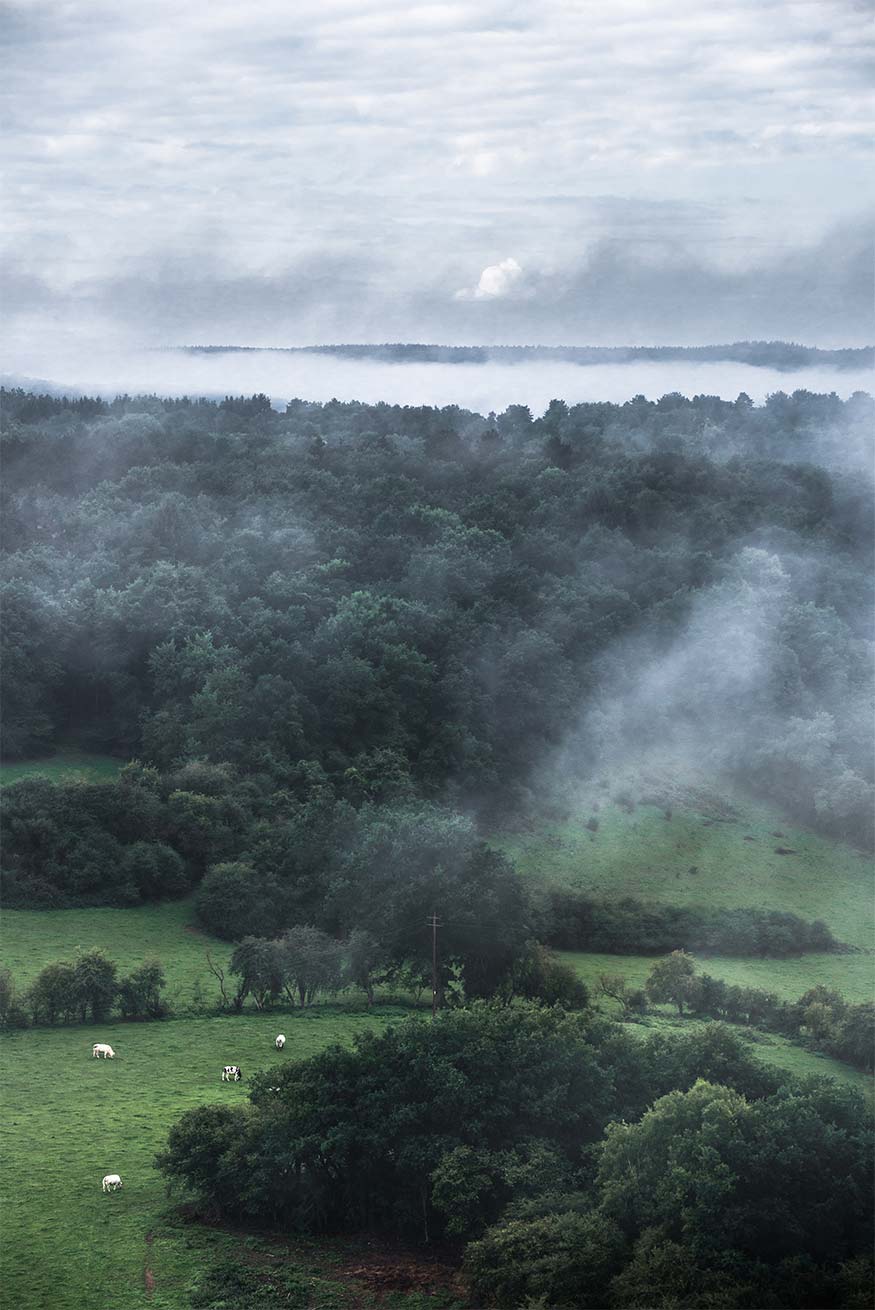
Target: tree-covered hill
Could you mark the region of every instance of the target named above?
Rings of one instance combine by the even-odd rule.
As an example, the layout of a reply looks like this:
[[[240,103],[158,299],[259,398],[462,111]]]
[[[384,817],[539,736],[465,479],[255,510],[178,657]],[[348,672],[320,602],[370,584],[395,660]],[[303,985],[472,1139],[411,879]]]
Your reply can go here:
[[[3,392],[5,754],[10,759],[48,752],[61,742],[139,759],[168,775],[195,760],[224,765],[261,794],[281,791],[306,801],[316,787],[351,806],[420,796],[465,808],[516,812],[536,790],[637,750],[679,749],[705,772],[740,775],[808,822],[855,842],[871,841],[871,754],[868,741],[871,488],[860,463],[872,424],[871,399],[778,393],[763,406],[704,397],[568,406],[556,400],[538,420],[520,406],[486,417],[461,410],[296,401],[277,414],[263,395],[210,402],[139,397],[67,399]]]

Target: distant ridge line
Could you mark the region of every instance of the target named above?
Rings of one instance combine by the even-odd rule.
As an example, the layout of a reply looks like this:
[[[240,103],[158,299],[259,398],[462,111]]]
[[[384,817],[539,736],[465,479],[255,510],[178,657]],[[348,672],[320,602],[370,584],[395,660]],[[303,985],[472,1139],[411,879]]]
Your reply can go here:
[[[187,345],[158,348],[190,354],[267,353],[322,354],[348,359],[363,359],[394,363],[449,363],[456,364],[496,362],[511,363],[541,359],[553,362],[567,362],[583,366],[644,360],[662,361],[680,359],[696,362],[733,362],[791,372],[816,365],[825,365],[844,370],[855,370],[875,367],[875,346],[828,349],[781,341],[743,341],[734,343],[699,346],[454,346],[420,343],[357,343],[296,346]]]

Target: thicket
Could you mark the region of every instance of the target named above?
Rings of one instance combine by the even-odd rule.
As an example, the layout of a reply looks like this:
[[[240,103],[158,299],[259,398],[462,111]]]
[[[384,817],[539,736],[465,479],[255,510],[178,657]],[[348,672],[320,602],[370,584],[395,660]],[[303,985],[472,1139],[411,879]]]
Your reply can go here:
[[[433,799],[492,816],[526,807],[534,777],[567,743],[581,710],[604,728],[583,733],[564,758],[583,773],[595,766],[607,734],[617,747],[658,745],[680,727],[708,765],[734,772],[827,833],[864,843],[872,840],[872,763],[868,737],[871,491],[850,464],[872,432],[870,399],[778,393],[761,406],[702,396],[572,406],[555,400],[538,420],[521,406],[483,417],[463,410],[295,401],[278,414],[263,396],[211,402],[147,397],[73,401],[6,390],[1,397],[6,561],[3,589],[4,749],[8,757],[33,756],[69,740],[156,768],[162,803],[186,832],[186,851],[157,836],[183,856],[189,880],[219,858],[208,831],[239,828],[207,790],[208,803],[174,797],[168,781],[198,760],[231,767],[243,784],[233,798],[258,820],[275,803],[305,802],[315,772],[353,809],[403,797]],[[120,899],[161,893],[181,875],[152,849],[117,871],[120,818],[93,802],[87,833],[71,808],[58,820],[82,855],[66,861],[63,840],[7,842],[16,903],[50,904],[57,897]],[[717,648],[728,625],[748,635],[747,684],[701,659],[666,700],[619,696],[637,715],[619,726],[598,718],[612,696],[640,687],[641,665],[664,656],[698,624]]]
[[[544,940],[558,949],[624,954],[659,954],[679,949],[714,955],[780,957],[819,951],[846,951],[850,949],[837,941],[823,920],[805,921],[793,913],[755,908],[732,909],[665,905],[626,898],[611,902],[597,900],[566,889],[553,889],[549,894]]]
[[[823,1079],[785,1086],[753,1060],[732,1030],[714,1024],[687,1036],[634,1040],[602,1019],[534,1006],[480,1006],[440,1015],[435,1023],[412,1020],[254,1079],[248,1106],[206,1106],[187,1112],[173,1128],[158,1166],[209,1214],[301,1232],[381,1230],[421,1239],[445,1237],[468,1243],[465,1267],[475,1298],[496,1306],[538,1303],[560,1306],[712,1305],[841,1306],[848,1287],[859,1286],[869,1253],[872,1197],[871,1126],[861,1095]],[[806,1276],[813,1291],[793,1300]]]

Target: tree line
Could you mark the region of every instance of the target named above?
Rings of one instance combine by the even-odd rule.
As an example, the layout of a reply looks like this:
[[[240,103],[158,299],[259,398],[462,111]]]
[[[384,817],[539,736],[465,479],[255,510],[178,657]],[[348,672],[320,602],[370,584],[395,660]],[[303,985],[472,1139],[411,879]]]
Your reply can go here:
[[[164,969],[158,960],[145,960],[124,976],[118,976],[118,965],[101,950],[96,948],[79,954],[73,962],[59,961],[47,964],[25,990],[19,990],[9,968],[0,968],[0,1027],[8,1029],[44,1025],[105,1022],[115,1015],[126,1020],[156,1020],[168,1017],[172,1009],[161,994],[166,985]]]
[[[681,1017],[687,1011],[693,1016],[741,1023],[789,1037],[871,1073],[875,1067],[875,1003],[850,1004],[835,990],[819,984],[809,989],[794,1002],[789,1002],[766,990],[729,984],[706,973],[698,973],[695,960],[684,951],[674,951],[654,964],[645,983],[644,995],[655,1002],[675,1004]],[[625,1014],[641,1013],[646,1007],[639,990],[628,988],[622,975],[603,974],[600,980],[600,993],[621,1002]]]
[[[751,907],[734,909],[718,907],[661,905],[628,897],[615,901],[598,900],[567,889],[553,889],[549,895],[547,942],[560,949],[623,954],[663,954],[679,948],[708,955],[784,957],[811,952],[847,952],[853,949],[838,942],[823,920],[807,921],[792,913]]]

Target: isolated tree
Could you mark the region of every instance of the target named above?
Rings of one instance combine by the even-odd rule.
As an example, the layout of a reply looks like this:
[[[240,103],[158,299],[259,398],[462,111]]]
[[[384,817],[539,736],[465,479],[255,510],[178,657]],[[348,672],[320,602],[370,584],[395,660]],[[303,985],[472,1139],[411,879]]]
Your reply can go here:
[[[678,950],[660,960],[652,967],[645,984],[646,993],[655,1003],[670,1002],[676,1004],[680,1015],[684,1014],[684,1004],[687,999],[689,984],[694,975],[696,966],[693,957],[683,951]]]

